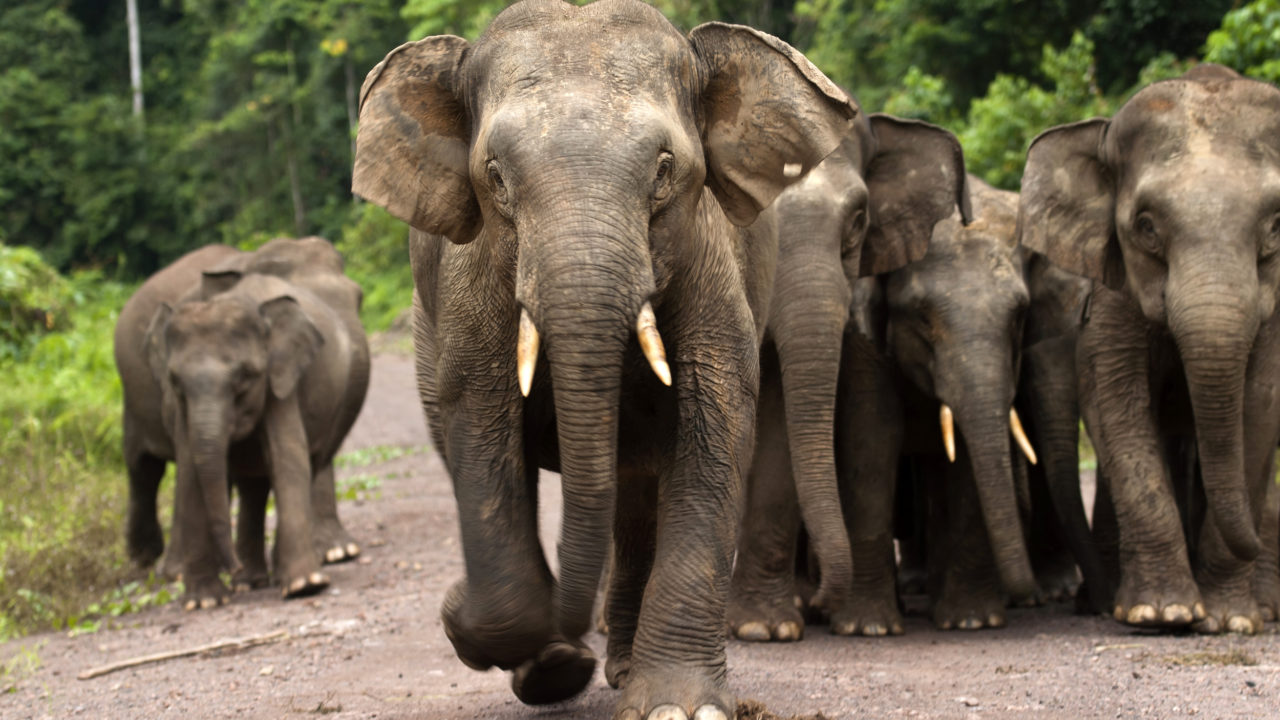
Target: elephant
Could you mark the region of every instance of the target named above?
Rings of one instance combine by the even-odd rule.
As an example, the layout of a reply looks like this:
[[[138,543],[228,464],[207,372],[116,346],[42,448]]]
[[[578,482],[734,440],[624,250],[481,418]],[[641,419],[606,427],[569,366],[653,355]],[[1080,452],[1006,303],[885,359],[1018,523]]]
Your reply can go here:
[[[809,604],[833,612],[831,631],[845,635],[853,629],[839,617],[861,560],[851,556],[837,488],[834,431],[841,352],[854,284],[860,276],[888,273],[924,255],[933,226],[959,210],[969,212],[962,150],[954,134],[930,124],[875,113],[857,123],[839,147],[801,181],[784,191],[775,202],[780,228],[778,265],[761,354],[761,396],[757,419],[757,446],[747,483],[746,504],[733,575],[729,616],[731,629],[740,640],[798,640],[803,636],[804,618],[795,601],[794,563],[799,525],[797,501],[818,563],[821,586]]]
[[[229,598],[218,573],[229,570],[237,589],[264,585],[268,578],[263,546],[265,510],[269,491],[275,490],[279,513],[274,568],[287,598],[312,593],[329,585],[319,566],[329,548],[314,539],[327,508],[313,505],[317,485],[327,485],[331,523],[341,530],[332,501],[332,461],[363,400],[368,380],[368,349],[363,330],[348,324],[340,311],[313,292],[275,276],[233,269],[265,260],[273,250],[258,258],[224,246],[208,246],[186,255],[148,280],[122,309],[115,333],[115,353],[124,391],[124,450],[131,483],[127,536],[131,556],[142,565],[152,563],[163,550],[163,538],[155,513],[156,494],[167,460],[177,467],[173,532],[165,568],[184,578],[187,609],[214,607]],[[241,505],[235,543],[232,547],[228,495],[233,484],[239,489]],[[347,298],[358,300],[358,287]]]
[[[1260,541],[1260,524],[1280,428],[1280,335],[1274,311],[1280,264],[1280,89],[1207,63],[1178,78],[1152,83],[1135,94],[1112,116],[1051,128],[1037,137],[1028,150],[1019,214],[1020,240],[1061,268],[1095,281],[1077,348],[1081,413],[1099,456],[1100,491],[1107,491],[1119,536],[1119,576],[1112,605],[1115,618],[1130,625],[1255,633],[1262,628],[1261,602],[1274,617],[1280,599],[1273,589],[1256,598],[1252,576],[1262,545],[1276,542],[1274,530]],[[1179,503],[1202,488],[1207,511],[1180,518]]]
[[[726,679],[726,605],[742,486],[752,449],[760,346],[778,242],[772,199],[833,151],[860,111],[845,94],[791,46],[750,28],[711,22],[681,34],[655,9],[635,0],[602,0],[581,7],[553,0],[528,0],[505,8],[474,43],[450,36],[429,37],[394,49],[363,82],[352,191],[409,223],[414,293],[414,335],[418,387],[434,441],[453,480],[466,576],[449,589],[440,614],[459,659],[474,669],[510,669],[513,694],[528,705],[563,700],[580,692],[591,679],[596,659],[584,642],[607,549],[613,541],[605,680],[622,690],[614,718],[727,718],[735,707]],[[561,472],[564,508],[555,577],[537,538],[536,488],[538,467]]]
[[[1017,198],[970,175],[968,182],[974,220],[965,227],[958,212],[935,226],[926,256],[882,277],[862,278],[855,288],[850,329],[846,333],[840,409],[836,427],[841,494],[856,567],[855,582],[842,618],[851,633],[874,636],[904,632],[895,585],[894,520],[896,504],[926,508],[922,519],[908,511],[905,516],[923,522],[933,620],[939,629],[973,629],[1004,626],[1006,597],[1032,596],[1037,588],[1019,517],[1025,504],[1025,479],[1010,442],[1011,434],[1026,454],[1035,457],[1013,406],[1019,367],[1022,330],[1030,300],[1015,234]],[[899,494],[918,501],[895,501],[895,478]]]

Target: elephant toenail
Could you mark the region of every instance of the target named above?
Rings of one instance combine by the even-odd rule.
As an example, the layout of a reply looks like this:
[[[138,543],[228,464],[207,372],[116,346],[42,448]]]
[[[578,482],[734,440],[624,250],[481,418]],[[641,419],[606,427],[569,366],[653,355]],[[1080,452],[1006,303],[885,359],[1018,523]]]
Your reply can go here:
[[[1254,630],[1254,625],[1250,619],[1239,615],[1228,618],[1227,629],[1230,632],[1240,634],[1253,634]]]
[[[653,709],[649,714],[647,720],[688,720],[688,716],[683,709],[678,706],[670,704],[664,704]]]
[[[1204,604],[1201,602],[1196,602],[1192,609],[1193,617],[1198,620],[1203,619],[1207,616],[1207,613]]]
[[[832,633],[838,636],[846,636],[854,634],[857,630],[857,626],[856,623],[848,622],[841,622],[831,626]]]
[[[952,622],[949,620],[943,620],[937,624],[940,630],[948,630],[952,629]]]
[[[1002,614],[996,613],[991,613],[987,619],[987,626],[994,628],[999,628],[1005,626],[1005,618]]]
[[[328,585],[328,579],[323,573],[315,572],[310,575],[308,579],[311,585],[318,586]]]
[[[343,551],[339,548],[331,548],[326,553],[325,558],[326,562],[333,563],[343,559]]]
[[[782,622],[778,627],[774,638],[779,641],[783,641],[788,642],[800,640],[802,637],[802,630],[795,622]]]
[[[770,638],[770,634],[768,629],[763,623],[753,621],[742,624],[738,627],[735,632],[736,637],[741,640],[753,642],[767,642]]]
[[[185,602],[183,607],[185,611],[195,611],[198,607],[198,601],[192,599]]]
[[[886,628],[882,625],[878,623],[872,623],[864,626],[862,635],[876,637],[886,635]]]
[[[201,609],[211,609],[218,606],[219,602],[217,598],[211,597],[201,598],[199,604]]]
[[[703,705],[694,713],[693,720],[727,720],[727,715],[718,707],[711,705]]]
[[[963,630],[971,630],[980,629],[982,626],[982,622],[976,618],[965,618],[959,622],[959,628]]]
[[[894,635],[900,635],[904,634],[904,628],[902,624],[898,622],[894,622],[891,627],[891,633]]]
[[[1125,611],[1121,605],[1115,605],[1113,612],[1113,616],[1116,621],[1124,622],[1127,615]]]
[[[1191,611],[1186,606],[1179,604],[1174,604],[1167,606],[1163,611],[1162,616],[1164,623],[1182,625],[1190,623],[1192,619]]]
[[[1144,604],[1139,604],[1130,609],[1127,618],[1128,624],[1143,624],[1155,622],[1158,616],[1154,607]]]
[[[614,720],[641,720],[640,712],[632,708],[629,708],[622,711],[615,716]]]
[[[345,548],[347,556],[350,558],[354,558],[359,556],[361,551],[359,545],[355,543],[348,543]]]

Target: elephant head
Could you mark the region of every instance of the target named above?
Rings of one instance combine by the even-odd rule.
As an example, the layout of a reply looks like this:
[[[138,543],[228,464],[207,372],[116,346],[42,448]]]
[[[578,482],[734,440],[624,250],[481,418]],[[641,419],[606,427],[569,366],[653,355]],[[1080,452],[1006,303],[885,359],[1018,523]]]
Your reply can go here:
[[[208,529],[207,542],[185,535],[189,562],[212,562],[231,572],[240,567],[232,542],[229,504],[228,453],[233,443],[246,439],[259,429],[267,403],[291,397],[323,342],[321,334],[291,296],[281,296],[262,302],[229,289],[241,278],[237,271],[205,272],[202,286],[177,305],[162,304],[154,315],[144,340],[147,362],[162,392],[163,417],[174,444],[180,484],[177,523],[195,522]],[[207,548],[213,548],[213,557],[199,557]],[[200,512],[194,520],[188,513]]]
[[[888,273],[924,256],[934,225],[956,213],[967,223],[971,212],[961,147],[953,133],[927,123],[875,114],[860,117],[838,147],[800,182],[784,191],[776,202],[780,225],[779,254],[768,332],[776,344],[781,365],[793,475],[805,523],[819,558],[823,590],[814,602],[825,605],[828,595],[847,587],[851,577],[848,536],[839,510],[833,437],[841,346],[857,278]]]
[[[1203,482],[1214,522],[1232,552],[1243,559],[1255,556],[1259,546],[1244,481],[1243,436],[1243,393],[1247,361],[1261,322],[1273,314],[1280,267],[1280,90],[1217,65],[1202,65],[1176,79],[1154,83],[1137,93],[1110,119],[1095,119],[1049,129],[1031,143],[1023,184],[1019,224],[1023,242],[1059,266],[1127,293],[1151,325],[1168,330],[1176,343],[1185,372],[1194,415]]]
[[[633,331],[662,382],[672,382],[655,319],[673,267],[686,267],[705,249],[685,241],[722,211],[736,225],[747,225],[786,187],[823,159],[838,143],[858,109],[797,51],[771,36],[743,27],[710,23],[682,36],[656,9],[633,0],[604,0],[582,7],[550,0],[514,4],[498,16],[474,44],[449,36],[431,37],[396,48],[371,72],[363,84],[353,190],[421,231],[445,236],[454,243],[481,242],[472,278],[493,277],[514,290],[511,305],[477,307],[475,312],[500,313],[513,329],[522,392],[528,393],[540,347],[549,364],[556,412],[566,513],[560,546],[561,569],[556,612],[561,631],[575,638],[587,629],[610,529],[616,476],[617,420],[623,357]],[[506,297],[505,289],[486,293],[486,297]],[[695,298],[695,286],[677,292]]]
[[[936,225],[925,257],[888,275],[883,285],[887,324],[884,330],[888,353],[909,381],[926,396],[940,400],[940,424],[946,451],[954,462],[956,432],[963,438],[972,469],[986,529],[1003,585],[1009,593],[1020,596],[1035,592],[1035,582],[1021,529],[1017,488],[1013,475],[1011,438],[1017,438],[1024,452],[1035,458],[1012,408],[1016,390],[1024,316],[1030,302],[1015,234],[1017,196],[992,188],[973,176],[968,180],[975,220],[965,227],[958,213]]]

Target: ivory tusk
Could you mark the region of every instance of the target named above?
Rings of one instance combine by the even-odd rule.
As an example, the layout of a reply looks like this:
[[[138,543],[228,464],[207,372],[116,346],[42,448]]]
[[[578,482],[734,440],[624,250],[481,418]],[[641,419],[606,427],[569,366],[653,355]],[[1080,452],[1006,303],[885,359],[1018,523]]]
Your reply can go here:
[[[527,310],[522,308],[517,341],[517,360],[519,385],[522,396],[527,397],[530,391],[539,350],[540,338],[536,327]]]
[[[944,403],[941,407],[940,412],[940,422],[944,444],[949,461],[954,463],[955,459],[955,441],[953,412],[948,405]]]
[[[1037,456],[1030,441],[1026,435],[1015,408],[1010,408],[1010,429],[1018,445],[1032,465],[1036,465],[1038,461]]]
[[[650,303],[646,301],[639,312],[636,323],[637,336],[642,350],[652,369],[663,384],[668,386],[672,384],[671,372],[665,355],[665,351],[661,337],[656,326],[656,319]]]

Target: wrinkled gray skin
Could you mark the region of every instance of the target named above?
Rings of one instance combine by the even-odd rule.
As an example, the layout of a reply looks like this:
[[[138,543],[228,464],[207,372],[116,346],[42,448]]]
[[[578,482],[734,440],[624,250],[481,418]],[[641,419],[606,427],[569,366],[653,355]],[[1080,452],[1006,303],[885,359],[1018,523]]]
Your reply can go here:
[[[1015,405],[1040,462],[1027,466],[1031,517],[1027,525],[1029,549],[1038,584],[1037,603],[1076,595],[1083,572],[1086,594],[1077,604],[1101,613],[1100,598],[1110,597],[1109,580],[1095,544],[1081,494],[1078,449],[1080,422],[1075,354],[1091,281],[1054,267],[1043,255],[1021,248],[1030,301],[1023,330],[1021,369]]]
[[[1097,119],[1051,129],[1032,142],[1023,181],[1020,223],[1023,242],[1061,267],[1096,280],[1078,350],[1082,414],[1099,455],[1100,473],[1109,486],[1119,533],[1120,576],[1113,606],[1116,619],[1140,626],[1191,626],[1203,632],[1258,632],[1262,624],[1259,599],[1275,613],[1276,596],[1256,598],[1252,572],[1261,548],[1259,529],[1280,423],[1280,338],[1274,314],[1280,259],[1280,90],[1215,65],[1203,65],[1176,79],[1152,84],[1135,95],[1110,119]],[[1180,522],[1177,497],[1186,497],[1197,474],[1202,481],[1208,514]]]
[[[758,353],[776,249],[774,218],[758,211],[835,148],[857,111],[848,98],[789,46],[747,28],[710,23],[681,36],[655,9],[636,1],[606,0],[582,7],[547,1],[514,4],[498,16],[474,45],[455,37],[432,37],[394,50],[364,81],[354,191],[412,224],[410,256],[416,284],[415,339],[420,394],[457,498],[467,576],[449,591],[442,612],[445,630],[464,664],[513,670],[512,689],[526,703],[552,702],[574,695],[590,681],[595,659],[583,642],[612,530],[614,551],[609,608],[608,682],[623,689],[615,718],[727,718],[735,706],[725,678],[725,611],[742,481],[750,460],[758,384]],[[539,466],[561,471],[565,506],[557,578],[550,573],[537,537],[535,483]],[[634,327],[645,301],[651,303],[671,367],[672,388],[662,386],[638,348]],[[529,398],[522,398],[517,378],[517,330],[525,312],[542,342]]]
[[[855,289],[853,329],[847,334],[842,393],[849,393],[837,424],[841,485],[856,569],[850,610],[842,618],[856,633],[868,635],[900,634],[903,622],[896,603],[893,540],[894,484],[901,461],[912,469],[900,478],[901,492],[922,493],[929,518],[925,522],[934,623],[941,629],[974,629],[1004,625],[1005,593],[1018,597],[1033,595],[1036,585],[1023,536],[1015,468],[1022,465],[1010,433],[1010,412],[1018,378],[1020,337],[1029,300],[1020,253],[1013,240],[1017,205],[1016,194],[995,190],[971,175],[968,180],[974,221],[963,227],[958,214],[936,225],[925,257],[881,278],[863,278]],[[954,412],[956,460],[947,461],[939,427],[939,410],[945,402]]]
[[[177,465],[174,525],[165,571],[184,576],[188,608],[215,606],[228,598],[217,573],[230,570],[236,587],[260,586],[268,580],[263,537],[267,492],[275,489],[280,510],[274,569],[287,597],[315,592],[329,583],[319,567],[322,558],[359,551],[338,522],[333,501],[332,458],[355,417],[368,382],[368,355],[363,330],[343,320],[359,303],[359,287],[341,275],[339,258],[335,278],[322,269],[308,270],[314,285],[335,289],[329,300],[355,304],[340,310],[307,289],[272,276],[243,274],[227,266],[255,264],[253,255],[213,245],[188,254],[147,281],[123,308],[116,329],[116,359],[124,390],[125,453],[131,488],[127,535],[130,554],[140,564],[152,563],[163,551],[163,536],[156,519],[155,498],[166,460]],[[260,261],[279,251],[337,257],[331,246],[316,238],[324,247],[269,247]],[[234,548],[232,544],[228,496],[233,483],[240,491],[241,509]],[[323,485],[329,504],[313,502]],[[317,528],[337,528],[326,537]]]
[[[857,123],[835,152],[775,202],[780,225],[779,259],[761,359],[761,404],[757,419],[757,447],[747,487],[746,505],[734,572],[729,619],[733,634],[746,641],[799,640],[803,633],[803,617],[795,602],[794,564],[800,507],[817,558],[822,585],[811,604],[834,614],[832,631],[845,635],[852,629],[840,620],[858,563],[851,555],[837,489],[834,432],[841,351],[854,284],[859,276],[889,272],[924,254],[933,226],[967,204],[962,152],[953,134],[932,125],[878,114]]]

